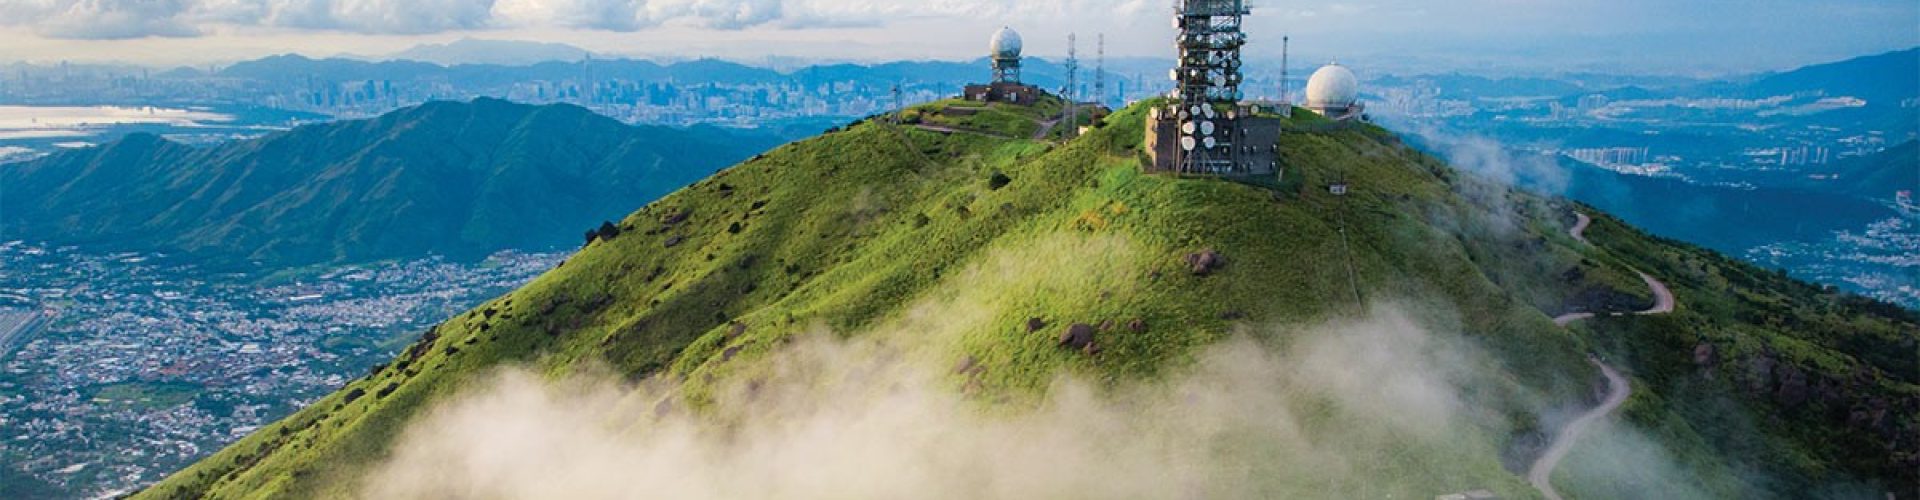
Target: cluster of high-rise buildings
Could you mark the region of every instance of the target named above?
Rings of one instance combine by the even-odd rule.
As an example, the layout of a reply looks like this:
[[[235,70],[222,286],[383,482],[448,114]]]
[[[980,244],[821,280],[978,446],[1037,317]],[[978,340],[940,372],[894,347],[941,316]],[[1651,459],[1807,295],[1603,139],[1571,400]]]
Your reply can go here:
[[[1581,162],[1599,165],[1617,165],[1634,166],[1646,164],[1650,161],[1649,148],[1641,147],[1610,147],[1606,148],[1581,148],[1564,151],[1565,155]]]

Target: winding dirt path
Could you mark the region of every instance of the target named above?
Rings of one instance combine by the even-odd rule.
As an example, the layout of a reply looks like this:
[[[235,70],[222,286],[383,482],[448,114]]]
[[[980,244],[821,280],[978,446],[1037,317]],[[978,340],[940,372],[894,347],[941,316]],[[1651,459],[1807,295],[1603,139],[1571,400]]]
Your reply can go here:
[[[1589,361],[1601,370],[1608,383],[1607,395],[1598,406],[1580,415],[1557,432],[1547,451],[1532,463],[1528,473],[1528,481],[1549,500],[1563,500],[1551,484],[1551,475],[1581,437],[1591,430],[1593,425],[1617,410],[1632,393],[1629,380],[1613,368],[1590,356]],[[1667,285],[1646,273],[1635,270],[1651,290],[1656,303],[1649,309],[1632,313],[1639,315],[1656,315],[1673,313],[1678,303]],[[1584,237],[1584,232],[1591,225],[1592,219],[1583,213],[1575,212],[1577,222],[1568,233],[1576,240],[1591,245]],[[1595,313],[1580,312],[1561,315],[1553,320],[1558,325],[1564,327],[1574,322],[1596,317]],[[1615,312],[1611,316],[1623,316],[1629,313]]]
[[[1592,244],[1585,238],[1584,234],[1591,224],[1593,220],[1587,215],[1580,212],[1575,212],[1576,219],[1576,223],[1569,232],[1570,236],[1582,243],[1590,245]]]
[[[1528,475],[1529,482],[1550,500],[1563,500],[1553,487],[1550,480],[1552,472],[1571,451],[1578,439],[1590,430],[1593,425],[1603,419],[1624,404],[1631,392],[1628,380],[1614,369],[1590,357],[1590,362],[1597,366],[1608,381],[1608,394],[1599,406],[1583,414],[1559,430],[1547,451],[1531,465]]]
[[[1058,118],[1039,122],[1039,126],[1033,136],[1032,140],[1044,140],[1048,135],[1062,120]]]
[[[1641,315],[1655,315],[1668,314],[1675,311],[1677,303],[1676,298],[1666,284],[1643,272],[1636,271],[1653,292],[1656,302],[1653,308],[1635,313]]]
[[[1010,137],[987,131],[933,124],[922,123],[912,125],[917,129],[931,132],[949,134],[968,134],[1007,139],[1013,139]]]

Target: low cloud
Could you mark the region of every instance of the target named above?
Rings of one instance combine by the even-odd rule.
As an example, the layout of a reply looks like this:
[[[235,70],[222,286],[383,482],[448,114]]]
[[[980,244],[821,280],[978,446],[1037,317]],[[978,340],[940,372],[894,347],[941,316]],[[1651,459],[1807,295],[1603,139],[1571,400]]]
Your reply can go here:
[[[1479,177],[1454,183],[1453,189],[1464,198],[1484,208],[1491,217],[1479,218],[1489,223],[1496,234],[1509,235],[1524,225],[1528,217],[1510,196],[1509,190],[1520,188],[1555,196],[1563,196],[1568,193],[1572,180],[1571,173],[1551,155],[1517,151],[1498,141],[1484,136],[1450,130],[1433,122],[1384,115],[1385,122],[1395,129],[1417,138],[1427,151],[1443,159],[1452,167]],[[1458,221],[1433,221],[1449,227],[1457,226]]]
[[[373,498],[1156,498],[1257,498],[1398,492],[1422,498],[1451,492],[1465,470],[1499,468],[1486,430],[1500,421],[1475,408],[1473,388],[1500,383],[1479,372],[1485,355],[1456,337],[1431,333],[1406,315],[1388,307],[1370,318],[1298,332],[1286,354],[1243,336],[1204,350],[1190,369],[1165,381],[1105,387],[1071,375],[1057,380],[1040,403],[995,405],[964,396],[956,374],[908,355],[909,350],[869,335],[850,340],[826,333],[810,334],[718,386],[711,404],[694,411],[680,402],[678,385],[658,380],[632,386],[613,376],[585,375],[552,382],[526,370],[504,369],[464,394],[430,411],[404,434],[391,459],[368,480],[364,495]],[[1403,467],[1434,471],[1427,477],[1393,477]]]
[[[1669,450],[1643,431],[1615,422],[1604,422],[1594,428],[1562,465],[1562,492],[1569,486],[1579,487],[1594,497],[1615,498],[1705,499],[1722,497],[1703,488],[1703,478],[1695,474],[1697,469],[1677,460]],[[1649,464],[1662,464],[1661,468],[1649,467]]]
[[[577,373],[557,380],[524,368],[501,368],[427,410],[400,435],[389,458],[355,486],[367,498],[924,498],[1424,498],[1484,487],[1506,496],[1529,495],[1525,480],[1504,470],[1501,460],[1515,417],[1564,414],[1498,368],[1502,364],[1459,331],[1453,314],[1388,304],[1371,306],[1367,315],[1318,325],[1248,326],[1214,344],[1167,354],[1183,361],[1152,380],[1094,380],[1051,357],[1009,353],[1011,339],[988,333],[1042,296],[1057,308],[1093,309],[1076,291],[1110,290],[1107,301],[1127,304],[1144,252],[1120,236],[1057,235],[994,249],[923,298],[868,330],[846,334],[815,326],[774,347],[752,347],[706,365],[684,380],[658,377],[634,384],[612,373]],[[1034,393],[985,389],[996,377],[1035,372],[1060,374]],[[1650,471],[1677,470],[1636,446],[1632,457]]]

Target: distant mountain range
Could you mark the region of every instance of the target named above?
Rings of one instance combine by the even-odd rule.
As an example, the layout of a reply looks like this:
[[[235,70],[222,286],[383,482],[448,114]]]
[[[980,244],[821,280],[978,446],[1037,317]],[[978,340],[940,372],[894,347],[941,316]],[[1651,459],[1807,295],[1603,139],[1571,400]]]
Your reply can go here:
[[[1582,96],[1599,95],[1616,101],[1684,97],[1701,98],[1714,97],[1760,99],[1778,96],[1793,96],[1807,98],[1850,96],[1865,99],[1870,108],[1901,109],[1903,101],[1920,96],[1920,47],[1775,72],[1770,72],[1708,80],[1674,77],[1578,74],[1498,78],[1457,72],[1425,75],[1388,75],[1366,82],[1367,86],[1402,87],[1422,81],[1438,89],[1449,98],[1558,97],[1563,104],[1573,106]]]
[[[846,63],[810,66],[786,72],[716,59],[701,59],[666,64],[636,59],[549,60],[525,65],[491,64],[442,64],[412,60],[371,61],[345,58],[314,59],[294,53],[240,62],[220,69],[217,76],[272,81],[295,81],[313,78],[336,81],[404,81],[430,79],[450,81],[472,86],[498,85],[529,81],[575,79],[590,74],[599,79],[660,82],[738,84],[783,83],[799,84],[852,82],[881,85],[900,83],[960,83],[982,79],[988,65],[985,59],[970,61],[906,61],[867,65]],[[1030,83],[1050,87],[1064,83],[1065,67],[1042,58],[1026,58],[1022,76]],[[1081,76],[1086,79],[1090,72],[1083,67]]]
[[[256,139],[207,148],[188,147],[150,134],[135,134],[99,147],[70,151],[0,169],[0,183],[8,187],[0,209],[5,238],[192,253],[220,263],[250,261],[276,266],[365,261],[436,254],[468,259],[503,249],[542,249],[578,245],[583,231],[783,141],[710,127],[691,130],[629,126],[572,105],[531,106],[481,98],[470,103],[438,102],[404,109],[373,119],[306,126]]]
[[[472,64],[516,65],[528,65],[548,61],[576,61],[591,56],[591,52],[581,48],[561,43],[463,38],[459,40],[443,44],[423,44],[383,57],[388,60],[406,60],[428,62],[443,65]]]
[[[1803,186],[1811,189],[1837,193],[1870,200],[1885,201],[1895,198],[1895,193],[1901,190],[1920,190],[1920,141],[1909,141],[1873,155],[1845,159],[1822,169],[1831,176],[1823,179],[1800,178]]]
[[[1853,96],[1872,101],[1890,102],[1897,105],[1901,100],[1920,96],[1920,47],[1906,50],[1855,58],[1837,62],[1809,66],[1782,73],[1764,75],[1744,86],[1749,96],[1758,97],[1795,94],[1800,92],[1819,91],[1831,96]]]

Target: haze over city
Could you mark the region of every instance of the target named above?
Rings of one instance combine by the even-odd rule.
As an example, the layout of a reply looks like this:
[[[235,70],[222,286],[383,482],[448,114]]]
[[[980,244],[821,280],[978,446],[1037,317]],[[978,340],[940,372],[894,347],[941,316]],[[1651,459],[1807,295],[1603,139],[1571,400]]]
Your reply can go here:
[[[379,57],[420,43],[441,43],[461,38],[512,39],[567,43],[606,55],[677,60],[706,56],[757,62],[776,56],[827,62],[977,58],[977,33],[1014,23],[1029,34],[1029,54],[1055,58],[1064,53],[1066,32],[1113,32],[1108,51],[1116,57],[1163,57],[1164,40],[1173,32],[1160,16],[1172,7],[1162,0],[1069,0],[1042,2],[992,0],[11,0],[0,5],[0,61],[107,61],[154,65],[214,65],[289,51],[319,57],[347,54]],[[1342,2],[1256,0],[1247,26],[1258,40],[1288,34],[1302,41],[1302,53],[1319,58],[1368,59],[1413,72],[1460,66],[1522,72],[1597,70],[1705,76],[1782,68],[1920,44],[1920,4],[1898,0],[1844,0],[1813,2],[1786,0],[1468,0],[1439,3],[1417,0],[1385,0]],[[1250,50],[1249,58],[1264,59],[1278,55],[1271,42]]]

